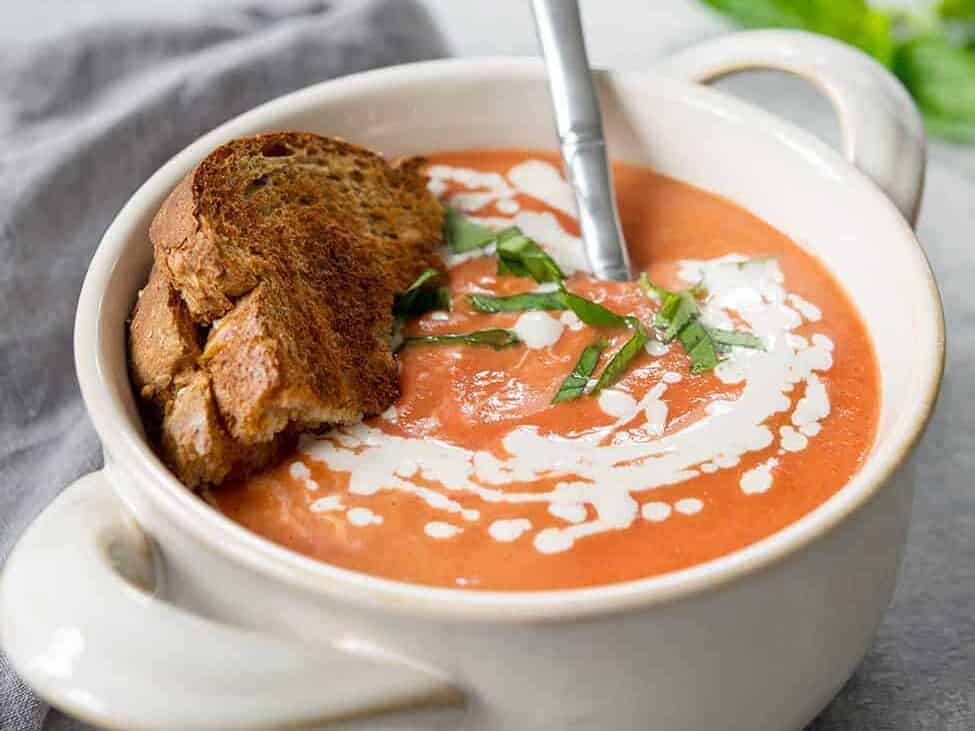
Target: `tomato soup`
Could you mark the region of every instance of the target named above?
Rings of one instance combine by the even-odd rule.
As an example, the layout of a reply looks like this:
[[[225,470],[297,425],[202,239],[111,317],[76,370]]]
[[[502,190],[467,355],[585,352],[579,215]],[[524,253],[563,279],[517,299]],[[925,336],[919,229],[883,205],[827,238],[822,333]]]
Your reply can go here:
[[[475,312],[466,296],[551,291],[555,286],[500,272],[491,248],[447,256],[452,309],[429,313],[409,325],[408,335],[434,335],[508,327],[522,342],[500,350],[469,344],[414,344],[400,352],[402,398],[382,416],[303,440],[293,458],[253,478],[206,493],[205,497],[234,521],[286,547],[337,566],[412,583],[479,590],[538,590],[590,586],[637,579],[688,567],[732,552],[780,530],[821,504],[850,480],[872,445],[879,407],[878,371],[870,339],[850,300],[821,263],[778,231],[727,200],[639,167],[618,164],[615,179],[624,231],[635,269],[670,291],[701,287],[701,321],[711,327],[750,333],[762,347],[731,347],[713,370],[693,374],[687,352],[676,342],[651,337],[612,387],[559,404],[552,399],[588,344],[607,341],[599,369],[632,337],[625,328],[591,328],[571,311]],[[490,150],[435,154],[427,167],[431,190],[473,221],[496,228],[516,225],[556,259],[570,291],[649,325],[661,306],[660,297],[633,283],[600,282],[588,276],[571,195],[555,156],[539,152]]]

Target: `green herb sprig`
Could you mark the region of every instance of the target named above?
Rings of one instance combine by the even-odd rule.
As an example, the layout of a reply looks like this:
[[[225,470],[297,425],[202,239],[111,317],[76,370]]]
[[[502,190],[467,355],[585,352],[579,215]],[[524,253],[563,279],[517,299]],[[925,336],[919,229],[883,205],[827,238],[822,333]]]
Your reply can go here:
[[[563,381],[552,401],[553,405],[577,399],[583,395],[590,379],[595,370],[602,353],[609,345],[605,339],[601,338],[586,347],[583,351],[569,376]]]
[[[394,317],[401,320],[418,317],[430,311],[437,310],[450,310],[450,296],[448,288],[438,284],[443,276],[442,272],[432,268],[428,268],[404,291],[396,295],[394,299],[393,310]]]
[[[516,312],[543,310],[551,311],[570,310],[582,321],[590,326],[602,328],[621,328],[628,327],[627,319],[598,303],[566,290],[562,282],[559,290],[550,292],[535,292],[504,296],[496,296],[484,294],[472,294],[467,296],[467,301],[476,311],[485,313]]]
[[[497,245],[496,254],[499,262],[498,273],[533,278],[539,283],[550,282],[561,282],[564,278],[564,274],[553,259],[536,242],[526,235],[515,225],[496,231],[468,219],[452,208],[447,208],[444,221],[444,234],[449,249],[455,254],[464,253],[484,248],[493,243]]]
[[[632,361],[639,354],[650,339],[650,335],[644,325],[634,318],[628,318],[629,324],[633,330],[633,334],[615,355],[611,359],[604,368],[590,394],[595,395],[605,388],[610,387],[618,381]]]
[[[524,277],[532,277],[537,283],[560,282],[564,279],[564,274],[553,259],[533,240],[526,236],[516,226],[500,232],[497,238],[498,275],[511,274]]]
[[[616,313],[596,302],[584,298],[579,295],[569,292],[562,284],[559,294],[566,306],[583,322],[593,327],[602,328],[621,328],[630,327],[632,323],[627,318]]]
[[[489,314],[532,311],[543,311],[564,310],[568,308],[559,291],[553,292],[534,292],[524,293],[507,296],[497,296],[478,293],[467,295],[466,300],[475,311]]]
[[[419,344],[434,345],[454,345],[459,344],[488,346],[494,349],[499,350],[516,345],[522,341],[512,329],[494,328],[464,333],[457,333],[403,337],[401,348]]]
[[[691,361],[691,372],[698,374],[712,370],[720,362],[721,356],[733,347],[760,349],[764,347],[762,341],[752,333],[711,328],[703,324],[700,319],[701,313],[696,297],[705,288],[700,284],[686,291],[675,293],[653,284],[644,272],[639,279],[641,287],[649,294],[661,300],[661,306],[655,315],[654,326],[660,333],[660,341],[667,344],[676,338],[681,344]]]
[[[444,219],[444,235],[448,246],[453,253],[464,253],[485,247],[496,239],[498,234],[490,228],[471,221],[452,208],[446,207]]]

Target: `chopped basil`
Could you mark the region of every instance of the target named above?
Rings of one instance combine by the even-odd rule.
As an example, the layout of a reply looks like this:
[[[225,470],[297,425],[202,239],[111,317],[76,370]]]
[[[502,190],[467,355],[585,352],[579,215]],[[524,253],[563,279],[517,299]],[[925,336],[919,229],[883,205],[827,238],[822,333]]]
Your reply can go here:
[[[396,295],[394,299],[393,314],[399,320],[418,317],[431,310],[450,310],[450,299],[449,290],[442,286],[433,286],[443,276],[440,271],[431,268],[425,270],[405,291]]]
[[[671,308],[672,312],[662,334],[661,338],[664,343],[669,343],[686,327],[699,318],[700,310],[694,297],[690,292],[682,292],[676,296],[676,305]]]
[[[561,296],[564,303],[585,323],[594,327],[619,328],[628,326],[627,319],[608,309],[600,304],[565,290],[564,286],[557,294]]]
[[[573,400],[583,395],[585,389],[602,353],[608,345],[605,339],[600,338],[585,348],[579,358],[572,372],[562,383],[551,403],[555,404]]]
[[[618,328],[629,327],[626,318],[593,301],[563,289],[553,292],[539,292],[525,293],[508,296],[496,296],[485,294],[473,294],[467,296],[467,300],[476,311],[488,313],[529,311],[534,310],[572,310],[580,320],[593,327],[610,328]]]
[[[603,389],[612,385],[620,378],[633,359],[642,351],[650,336],[644,326],[633,318],[627,318],[632,324],[634,332],[630,338],[606,365],[593,389],[591,394],[597,394]]]
[[[678,338],[691,361],[691,371],[696,374],[708,371],[716,367],[719,361],[717,350],[708,330],[699,320],[696,319],[681,329]]]
[[[449,206],[445,212],[444,231],[447,244],[453,253],[463,253],[475,250],[496,242],[499,262],[498,273],[535,278],[539,282],[559,282],[565,277],[555,262],[535,241],[527,237],[518,227],[513,226],[497,231],[471,221]]]
[[[452,208],[448,207],[445,212],[444,223],[444,233],[447,244],[453,253],[463,253],[485,247],[496,239],[498,234],[490,228],[471,221]]]
[[[719,348],[742,347],[756,349],[764,349],[764,345],[760,338],[751,333],[740,331],[732,331],[715,328],[707,328],[712,339]]]
[[[537,243],[522,233],[519,229],[513,227],[500,233],[497,238],[497,256],[499,260],[498,275],[509,274],[520,276],[530,276],[537,282],[561,282],[564,276],[557,264]]]
[[[654,327],[660,329],[664,329],[668,328],[680,304],[680,297],[676,294],[650,284],[654,293],[661,301],[661,306],[657,312],[654,319]]]
[[[661,331],[660,338],[664,344],[678,338],[691,361],[691,372],[702,373],[713,369],[720,361],[720,356],[733,347],[762,348],[763,344],[757,336],[747,332],[731,331],[708,327],[700,321],[701,312],[696,298],[706,293],[703,283],[699,283],[690,289],[679,293],[674,293],[655,285],[643,274],[640,278],[640,283],[644,290],[661,301],[661,306],[655,315],[654,326]],[[735,266],[743,268],[750,262],[735,262]]]
[[[529,311],[534,310],[566,310],[567,306],[560,291],[554,292],[536,292],[519,294],[508,296],[496,296],[485,294],[469,294],[466,299],[473,309],[479,312],[489,313]]]
[[[638,282],[647,294],[663,302],[665,298],[673,295],[669,291],[657,286],[649,278],[645,272],[640,275]]]
[[[514,331],[506,329],[494,328],[464,333],[404,337],[401,347],[420,344],[441,345],[463,344],[472,345],[486,345],[498,350],[520,343],[520,339]]]

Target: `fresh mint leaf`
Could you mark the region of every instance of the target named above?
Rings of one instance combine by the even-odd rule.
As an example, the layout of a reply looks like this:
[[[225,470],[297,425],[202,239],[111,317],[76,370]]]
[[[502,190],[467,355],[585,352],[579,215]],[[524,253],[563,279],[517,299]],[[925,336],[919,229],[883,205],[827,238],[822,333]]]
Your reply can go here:
[[[471,221],[452,208],[448,207],[445,212],[444,221],[444,235],[448,246],[453,253],[464,253],[485,247],[496,239],[498,234],[489,228]]]
[[[597,365],[601,354],[609,346],[605,339],[600,338],[585,348],[579,358],[572,372],[562,383],[552,402],[554,404],[573,400],[583,395],[586,387]]]
[[[651,336],[642,324],[636,321],[631,337],[611,359],[604,368],[591,393],[595,395],[605,388],[613,385],[619,380],[633,359],[637,357]]]
[[[568,307],[559,291],[553,292],[539,292],[525,293],[508,296],[496,296],[485,294],[471,294],[466,297],[468,302],[475,311],[486,313],[517,312],[539,310],[564,310]]]
[[[458,344],[491,346],[495,351],[518,344],[522,341],[515,332],[507,329],[496,328],[464,333],[415,336],[405,337],[402,342],[401,348],[413,345],[427,344],[432,345],[452,345]]]

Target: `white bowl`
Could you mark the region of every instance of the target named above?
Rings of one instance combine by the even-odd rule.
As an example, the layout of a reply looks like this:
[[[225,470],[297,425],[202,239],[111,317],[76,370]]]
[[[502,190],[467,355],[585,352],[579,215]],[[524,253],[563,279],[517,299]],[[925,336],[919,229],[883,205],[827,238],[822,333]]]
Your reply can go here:
[[[850,293],[869,327],[883,371],[879,437],[862,469],[833,497],[793,525],[742,550],[679,572],[611,586],[548,592],[473,592],[405,584],[352,572],[291,553],[229,521],[182,487],[158,460],[144,439],[127,374],[123,323],[151,264],[147,224],[167,192],[215,146],[234,137],[274,129],[299,129],[341,136],[394,155],[470,147],[554,148],[544,69],[538,61],[507,59],[443,61],[398,67],[324,83],[273,101],[222,126],[177,155],[136,192],[108,230],[91,264],[77,310],[76,359],[83,395],[105,449],[106,467],[69,487],[26,533],[12,553],[0,585],[0,637],[9,660],[29,684],[56,706],[105,726],[158,729],[287,727],[517,729],[798,729],[829,701],[865,654],[894,589],[908,524],[915,478],[906,461],[931,412],[943,368],[944,336],[939,294],[911,227],[923,181],[924,143],[918,116],[904,90],[879,65],[845,46],[801,33],[761,32],[725,37],[688,51],[654,73],[598,73],[609,144],[613,157],[655,169],[728,198],[755,213],[822,258]],[[809,77],[831,96],[840,113],[847,160],[796,127],[692,82],[751,66],[779,67]]]

